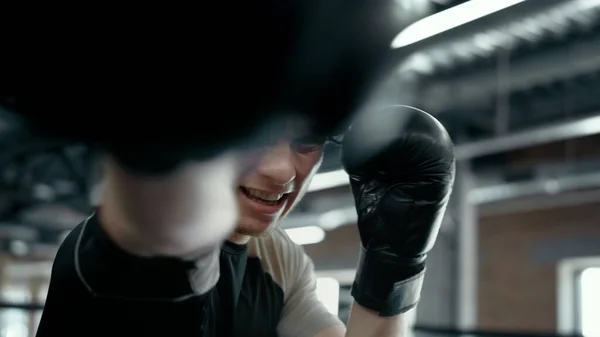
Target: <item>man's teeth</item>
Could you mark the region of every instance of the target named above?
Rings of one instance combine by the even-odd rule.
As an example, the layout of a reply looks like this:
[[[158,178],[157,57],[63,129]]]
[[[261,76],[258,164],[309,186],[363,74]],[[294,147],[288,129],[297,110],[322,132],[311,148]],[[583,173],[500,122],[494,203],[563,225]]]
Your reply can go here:
[[[249,195],[254,197],[257,198],[268,201],[276,201],[280,200],[283,196],[283,194],[272,194],[257,190],[248,188],[247,191]]]

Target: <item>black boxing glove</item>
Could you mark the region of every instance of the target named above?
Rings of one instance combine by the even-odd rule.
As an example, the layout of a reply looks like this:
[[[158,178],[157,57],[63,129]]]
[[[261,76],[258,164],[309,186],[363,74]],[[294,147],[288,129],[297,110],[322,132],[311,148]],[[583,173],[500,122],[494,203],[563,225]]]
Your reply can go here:
[[[344,136],[342,147],[342,164],[349,176],[358,216],[358,226],[362,245],[356,277],[351,293],[357,303],[367,308],[378,312],[380,316],[393,316],[407,311],[416,306],[419,300],[425,271],[425,259],[436,239],[454,182],[455,164],[453,144],[445,128],[432,116],[420,110],[406,106],[394,106],[358,117]]]
[[[109,27],[88,17],[70,24],[71,16],[42,23],[44,18],[29,16],[30,24],[44,29],[20,30],[15,41],[3,41],[3,50],[11,50],[3,56],[2,80],[0,84],[0,108],[25,117],[37,134],[102,145],[126,168],[145,174],[163,174],[177,168],[183,161],[204,160],[233,148],[248,147],[265,142],[265,124],[288,113],[299,115],[315,126],[314,133],[337,134],[338,129],[371,94],[372,88],[396,66],[398,54],[389,47],[398,32],[424,15],[423,6],[411,6],[394,0],[374,1],[369,0],[347,1],[291,0],[293,1],[234,1],[237,11],[231,12],[229,2],[211,2],[204,11],[222,22],[218,28],[209,20],[197,20],[194,11],[177,11],[176,22],[156,26],[151,14],[123,21],[114,16]],[[221,29],[245,31],[234,43],[220,33]],[[245,50],[243,58],[252,67],[239,67],[240,52]],[[202,39],[203,49],[188,43]],[[156,15],[167,18],[164,7]],[[77,31],[63,29],[77,25]],[[87,37],[83,40],[79,37],[83,30]]]

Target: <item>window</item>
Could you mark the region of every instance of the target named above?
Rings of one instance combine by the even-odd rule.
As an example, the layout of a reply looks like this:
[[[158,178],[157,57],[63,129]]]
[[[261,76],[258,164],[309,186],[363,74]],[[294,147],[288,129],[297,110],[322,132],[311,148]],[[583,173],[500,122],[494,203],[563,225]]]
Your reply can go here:
[[[590,267],[592,268],[587,268],[582,271],[579,278],[579,289],[578,293],[579,297],[578,301],[579,305],[578,311],[579,315],[579,327],[580,325],[582,335],[586,337],[600,336],[600,322],[598,319],[600,311],[600,267]]]
[[[1,337],[29,337],[28,317],[26,312],[21,311],[23,310],[10,309],[6,309],[2,311],[0,334]]]
[[[322,277],[317,279],[317,295],[319,299],[324,305],[328,310],[331,313],[338,316],[339,306],[340,283],[334,278],[330,277]]]
[[[0,337],[29,337],[29,314],[26,310],[20,309],[2,309],[0,312]],[[11,284],[2,289],[2,299],[7,302],[21,304],[29,302],[31,298],[29,289],[22,285],[15,285]]]
[[[557,293],[558,297],[557,310],[558,325],[557,329],[560,334],[580,334],[586,337],[593,337],[600,336],[600,322],[598,319],[598,312],[600,312],[600,257],[588,257],[584,258],[574,258],[566,259],[560,262],[558,268],[558,286]]]

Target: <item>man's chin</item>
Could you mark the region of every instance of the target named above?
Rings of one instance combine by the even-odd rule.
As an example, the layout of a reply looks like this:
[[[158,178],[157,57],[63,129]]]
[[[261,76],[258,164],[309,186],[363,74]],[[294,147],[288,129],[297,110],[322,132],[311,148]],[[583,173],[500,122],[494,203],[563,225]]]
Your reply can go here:
[[[235,233],[239,235],[243,235],[253,237],[262,237],[267,236],[278,226],[274,225],[270,225],[263,228],[245,228],[241,226],[236,229]]]

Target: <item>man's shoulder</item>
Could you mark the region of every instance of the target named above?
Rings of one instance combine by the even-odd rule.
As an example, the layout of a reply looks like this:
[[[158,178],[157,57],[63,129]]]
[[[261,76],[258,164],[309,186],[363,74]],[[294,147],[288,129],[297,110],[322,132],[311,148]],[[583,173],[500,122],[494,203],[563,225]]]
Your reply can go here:
[[[277,254],[280,257],[286,258],[291,257],[297,254],[304,254],[303,249],[291,240],[291,239],[283,229],[280,228],[276,228],[265,235],[258,237],[252,237],[248,243],[250,256],[257,256],[262,258],[273,254]]]
[[[284,290],[290,288],[306,271],[311,264],[310,258],[305,253],[303,248],[292,241],[283,229],[277,228],[264,236],[252,238],[248,243],[248,252],[250,258],[258,258],[263,271],[271,275],[274,279]]]
[[[75,227],[65,238],[60,245],[55,256],[53,264],[53,274],[58,278],[67,275],[72,276],[76,275],[75,260],[75,253],[76,247],[79,241],[83,225],[83,222]]]
[[[295,245],[295,244],[288,235],[285,230],[279,227],[276,227],[268,233],[263,236],[257,237],[252,238],[257,241],[264,241],[264,240],[276,242],[281,242],[285,244],[290,244]]]

